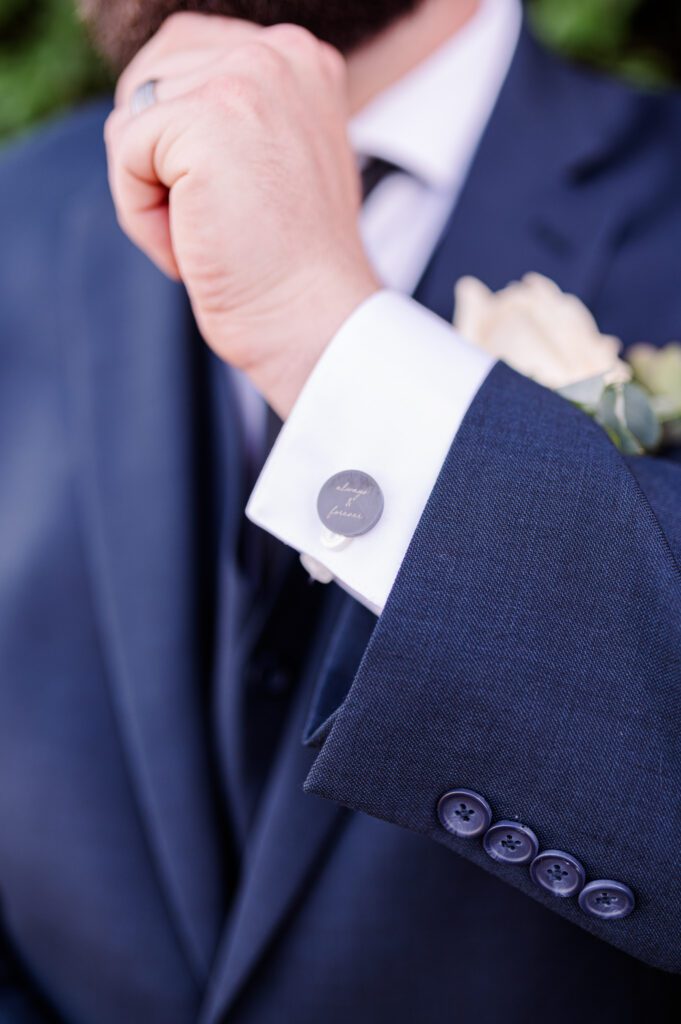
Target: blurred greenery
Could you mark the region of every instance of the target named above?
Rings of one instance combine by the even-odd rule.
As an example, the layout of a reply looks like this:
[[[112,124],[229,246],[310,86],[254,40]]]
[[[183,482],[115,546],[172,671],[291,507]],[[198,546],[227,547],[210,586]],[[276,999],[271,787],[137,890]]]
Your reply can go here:
[[[7,139],[49,116],[110,87],[110,77],[102,61],[93,52],[74,12],[74,0],[0,0],[0,139]],[[681,81],[681,0],[526,0],[537,32],[547,43],[577,59],[615,71],[644,84],[658,85],[670,81]]]

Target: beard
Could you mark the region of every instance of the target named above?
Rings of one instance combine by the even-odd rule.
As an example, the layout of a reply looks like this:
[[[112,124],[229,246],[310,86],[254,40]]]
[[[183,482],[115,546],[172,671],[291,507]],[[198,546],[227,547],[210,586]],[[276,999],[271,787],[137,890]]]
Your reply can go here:
[[[96,45],[117,70],[121,70],[157,31],[168,16],[179,11],[191,11],[239,18],[264,26],[290,22],[305,28],[346,55],[379,34],[392,23],[420,6],[422,0],[79,0],[79,9],[94,38]]]

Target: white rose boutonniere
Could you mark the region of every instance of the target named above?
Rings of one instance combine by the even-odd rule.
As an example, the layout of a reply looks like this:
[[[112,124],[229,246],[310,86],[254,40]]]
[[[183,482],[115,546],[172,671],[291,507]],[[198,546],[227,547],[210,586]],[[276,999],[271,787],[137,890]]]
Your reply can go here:
[[[461,278],[456,287],[456,312],[454,325],[464,337],[524,375],[557,392],[595,418],[624,453],[637,454],[657,449],[663,439],[664,418],[659,412],[673,407],[681,417],[681,390],[676,404],[667,394],[657,405],[642,372],[622,358],[622,346],[619,339],[601,333],[592,314],[577,297],[563,292],[552,280],[532,272],[496,294],[474,277]],[[639,357],[638,364],[645,367],[648,379],[662,376],[671,358],[667,350],[646,348],[644,355]],[[677,354],[680,346],[668,346]],[[660,359],[667,360],[662,366],[657,364]]]
[[[461,278],[456,288],[456,328],[466,337],[491,355],[504,361],[519,372],[556,391],[588,379],[599,378],[605,383],[628,382],[631,378],[631,370],[620,358],[621,344],[618,339],[601,334],[591,313],[577,297],[564,293],[552,280],[532,272],[496,294],[474,277]]]

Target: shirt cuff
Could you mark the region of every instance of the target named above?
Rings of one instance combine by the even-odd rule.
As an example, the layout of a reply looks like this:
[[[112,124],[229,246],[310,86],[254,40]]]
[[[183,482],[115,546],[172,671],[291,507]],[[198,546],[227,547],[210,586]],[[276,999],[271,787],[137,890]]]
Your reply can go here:
[[[323,582],[335,581],[378,615],[382,610],[460,424],[495,361],[490,356],[466,343],[453,328],[408,297],[384,290],[371,297],[352,314],[329,345],[311,375],[280,434],[250,498],[246,512],[250,520],[301,553],[309,574]],[[384,512],[374,530],[333,551],[323,544],[323,526],[316,509],[319,492],[330,476],[354,469],[372,476],[383,492]]]

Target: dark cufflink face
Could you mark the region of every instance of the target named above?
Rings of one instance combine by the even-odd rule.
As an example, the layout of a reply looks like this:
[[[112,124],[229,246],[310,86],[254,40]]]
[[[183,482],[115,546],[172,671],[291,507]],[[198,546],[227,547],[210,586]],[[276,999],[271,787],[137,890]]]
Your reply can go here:
[[[585,870],[579,861],[571,855],[562,851],[551,850],[540,853],[530,864],[530,875],[534,883],[549,893],[561,897],[570,897],[575,895],[583,888],[585,881]]]
[[[441,823],[448,832],[460,838],[471,839],[479,837],[488,830],[492,817],[491,807],[481,795],[467,789],[451,790],[444,794],[438,802],[438,816]]]
[[[324,484],[319,495],[317,505],[318,513],[324,527],[336,534],[349,538],[359,537],[371,531],[381,519],[384,509],[384,496],[377,482],[367,474],[356,470],[348,470],[334,476]]]
[[[597,880],[589,883],[583,888],[579,896],[579,907],[591,917],[606,920],[620,919],[628,916],[633,910],[635,906],[635,898],[631,889],[622,883],[610,880]]]
[[[535,858],[539,849],[538,839],[533,831],[529,827],[513,821],[503,820],[493,824],[484,837],[483,846],[487,854],[494,860],[501,863],[519,865],[527,864]]]

